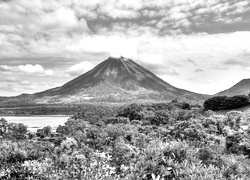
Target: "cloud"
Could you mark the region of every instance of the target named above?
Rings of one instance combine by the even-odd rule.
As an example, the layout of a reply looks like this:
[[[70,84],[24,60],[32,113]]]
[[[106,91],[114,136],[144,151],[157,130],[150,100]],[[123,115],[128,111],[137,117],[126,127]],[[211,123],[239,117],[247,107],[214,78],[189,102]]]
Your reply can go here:
[[[83,61],[85,62],[82,62],[78,64],[72,66],[66,70],[66,75],[69,76],[78,76],[85,73],[86,72],[92,69],[93,67],[94,69],[94,65],[91,63],[87,61]]]
[[[190,59],[186,59],[188,60],[185,60],[185,62],[193,65],[193,66],[197,66],[197,65],[194,60]]]
[[[8,85],[0,85],[0,90],[2,91],[15,92],[19,92],[19,90],[12,85],[10,84],[6,84]]]
[[[153,65],[160,65],[158,64],[162,65],[164,63],[164,59],[162,55],[160,54],[155,54],[143,53],[139,55],[138,55],[137,59],[141,62],[146,64]]]
[[[17,78],[12,76],[1,76],[0,81],[1,82],[7,82],[14,83],[18,82]]]
[[[165,75],[176,76],[181,75],[177,72],[176,67],[179,67],[179,64],[175,63],[171,61],[166,61],[162,55],[160,54],[150,54],[144,53],[140,55],[139,55],[136,60],[137,62],[157,75],[162,76],[160,75]]]
[[[42,75],[49,76],[53,76],[54,73],[53,70],[48,70],[44,69],[41,65],[37,64],[35,65],[28,64],[24,65],[12,66],[4,65],[0,65],[0,71],[15,72],[23,73],[27,74]]]
[[[250,66],[250,62],[246,61],[239,60],[233,59],[228,59],[223,62],[222,63],[222,64],[227,65],[233,65],[231,66],[237,65],[242,67],[246,67]]]
[[[18,83],[21,85],[31,85],[31,82],[27,80],[24,80]]]
[[[176,76],[181,75],[174,69],[170,69],[172,70],[166,70],[164,74],[171,75],[172,76]]]
[[[198,72],[203,72],[205,70],[201,69],[197,69],[195,70],[196,74]]]
[[[130,48],[139,45],[130,41],[126,41],[129,37],[139,37],[143,40],[142,34],[152,36],[163,36],[188,34],[197,33],[210,33],[227,31],[242,30],[247,29],[249,23],[233,25],[232,29],[227,27],[229,23],[241,23],[248,18],[246,15],[236,15],[228,14],[228,12],[232,12],[240,7],[244,7],[245,11],[249,11],[249,3],[246,1],[237,1],[230,3],[214,0],[210,1],[198,0],[187,0],[177,1],[173,0],[167,1],[157,0],[152,2],[140,0],[136,1],[106,0],[66,1],[67,0],[58,1],[54,0],[48,1],[35,0],[31,2],[27,0],[12,0],[12,1],[0,3],[3,11],[4,16],[0,16],[0,44],[3,49],[0,53],[0,57],[6,57],[13,56],[18,57],[22,56],[33,57],[49,56],[58,57],[79,57],[83,53],[89,52],[98,53],[102,52],[107,53],[114,53],[131,54],[135,54],[136,48]],[[222,7],[226,10],[224,14],[220,12]]]
[[[82,52],[102,53],[113,54],[120,54],[126,57],[132,57],[136,55],[137,53],[137,39],[135,38],[129,38],[126,36],[122,36],[115,35],[111,36],[86,36],[81,38],[80,41],[78,39],[77,43],[70,45],[67,46],[68,51],[69,50],[77,53]]]
[[[32,85],[25,85],[27,86],[23,86],[22,89],[27,90],[36,90],[37,89],[36,86]]]
[[[83,30],[87,31],[88,29],[88,27],[86,22],[82,17],[79,21],[77,18],[75,14],[75,12],[68,8],[61,8],[51,13],[45,14],[41,19],[41,25],[44,30],[55,31],[58,33],[58,31],[80,30],[82,29]]]

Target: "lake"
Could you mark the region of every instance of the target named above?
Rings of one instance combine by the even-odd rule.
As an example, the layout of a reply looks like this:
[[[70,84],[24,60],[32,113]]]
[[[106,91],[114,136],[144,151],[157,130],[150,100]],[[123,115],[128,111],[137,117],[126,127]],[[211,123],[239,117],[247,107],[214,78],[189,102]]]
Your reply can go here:
[[[59,125],[64,125],[64,124],[69,118],[69,116],[0,116],[0,118],[4,118],[10,123],[21,123],[27,126],[29,131],[34,132],[36,132],[36,130],[42,128],[46,126],[51,126],[54,132]]]

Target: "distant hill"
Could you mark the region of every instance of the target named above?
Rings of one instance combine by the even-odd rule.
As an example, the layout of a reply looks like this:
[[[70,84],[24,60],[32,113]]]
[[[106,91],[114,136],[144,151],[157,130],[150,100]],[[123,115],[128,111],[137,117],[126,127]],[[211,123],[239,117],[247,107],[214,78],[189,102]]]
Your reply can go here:
[[[133,60],[122,57],[118,58],[109,57],[109,58],[102,62],[92,69],[60,87],[51,89],[30,95],[23,95],[11,98],[0,98],[0,104],[5,102],[12,103],[10,102],[18,103],[19,100],[26,103],[46,104],[49,103],[53,104],[64,103],[80,103],[88,101],[96,101],[100,102],[105,101],[117,102],[132,101],[156,101],[177,99],[195,101],[205,100],[208,96],[191,92],[186,90],[180,89],[173,86],[161,79],[151,72],[133,61]]]
[[[225,96],[223,95],[227,96],[242,95],[248,95],[250,92],[250,79],[244,79],[242,80],[230,88],[226,90],[220,92],[215,95],[219,96]]]

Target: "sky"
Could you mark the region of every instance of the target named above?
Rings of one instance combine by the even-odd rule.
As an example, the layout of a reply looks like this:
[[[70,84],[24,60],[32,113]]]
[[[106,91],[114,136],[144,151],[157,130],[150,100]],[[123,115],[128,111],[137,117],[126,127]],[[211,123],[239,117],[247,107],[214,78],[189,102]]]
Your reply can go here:
[[[33,93],[60,86],[91,69],[110,56],[121,55],[131,59],[148,69],[167,82],[176,87],[204,94],[214,94],[230,87],[242,79],[250,78],[250,0],[244,0],[69,0],[0,0],[0,96],[13,96],[25,93]]]

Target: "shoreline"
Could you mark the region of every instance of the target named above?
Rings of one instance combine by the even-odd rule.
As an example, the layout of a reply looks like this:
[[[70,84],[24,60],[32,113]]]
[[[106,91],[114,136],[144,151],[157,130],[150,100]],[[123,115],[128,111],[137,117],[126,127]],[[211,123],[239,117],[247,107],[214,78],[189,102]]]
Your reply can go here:
[[[70,118],[72,116],[74,115],[31,115],[33,114],[28,115],[14,114],[10,115],[10,114],[6,115],[0,115],[0,118],[5,117],[69,117]]]

